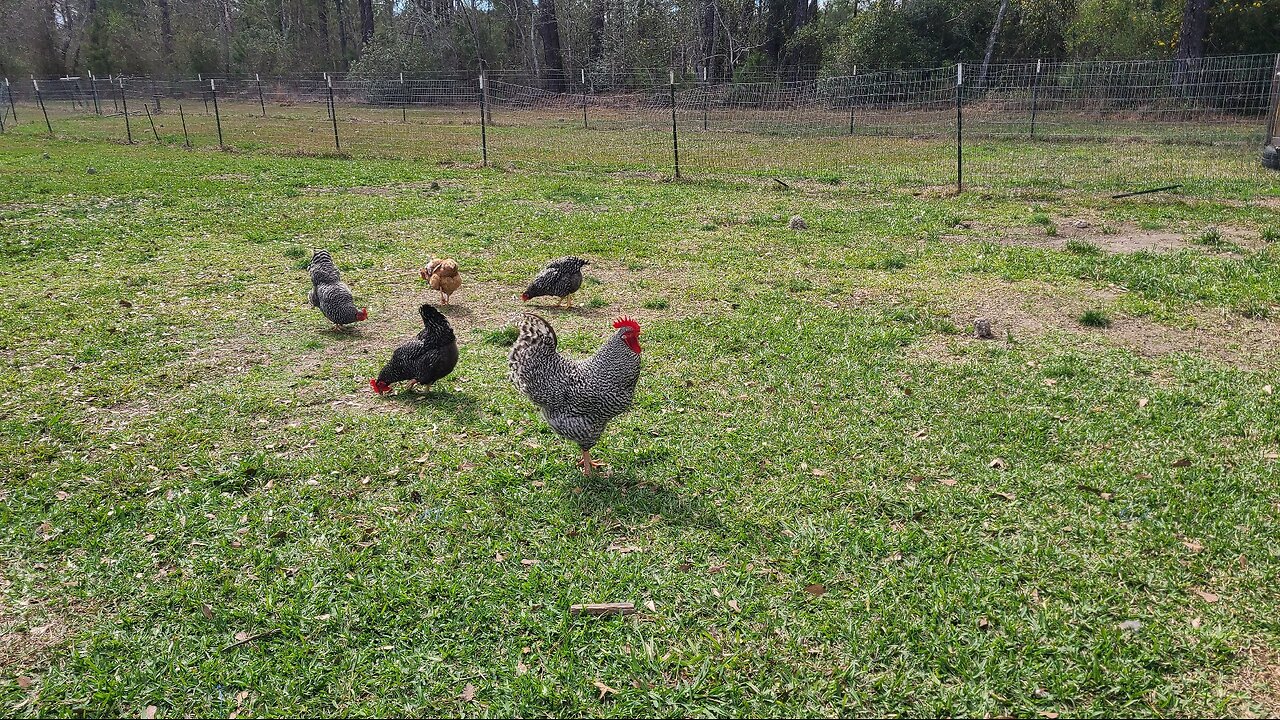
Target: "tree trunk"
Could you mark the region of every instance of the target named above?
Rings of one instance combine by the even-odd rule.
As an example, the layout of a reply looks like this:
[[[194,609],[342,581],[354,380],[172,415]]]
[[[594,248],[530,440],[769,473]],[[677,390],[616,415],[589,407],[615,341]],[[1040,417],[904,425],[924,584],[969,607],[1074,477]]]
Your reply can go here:
[[[316,8],[319,37],[322,48],[322,53],[321,60],[326,67],[330,66],[331,58],[331,47],[329,21],[327,7],[327,0],[319,0]]]
[[[714,82],[720,78],[720,64],[717,50],[719,37],[715,0],[708,0],[703,10],[700,32],[702,63],[706,69],[708,81]]]
[[[605,0],[592,0],[590,7],[590,19],[589,23],[590,37],[590,42],[588,50],[588,61],[596,61],[603,55],[606,15],[606,5]]]
[[[1186,0],[1183,13],[1176,58],[1181,60],[1203,58],[1205,49],[1205,39],[1208,27],[1208,13],[1210,0]]]
[[[160,15],[161,45],[164,58],[167,64],[172,60],[174,53],[173,35],[169,0],[157,0],[157,4],[160,11]]]
[[[334,0],[336,12],[336,21],[338,29],[340,52],[340,58],[339,67],[345,68],[349,58],[349,46],[343,0]]]
[[[548,77],[545,88],[553,92],[564,92],[565,84],[560,38],[560,31],[556,8],[555,0],[540,0],[538,9],[541,16],[539,31],[543,53],[543,65],[547,71]]]
[[[1009,0],[1001,0],[991,32],[989,35],[983,61],[979,75],[978,82],[978,87],[985,87],[989,66],[994,50],[1009,3]]]
[[[374,35],[374,23],[373,0],[358,0],[360,12],[361,28],[361,41],[362,49],[367,46],[372,42]]]

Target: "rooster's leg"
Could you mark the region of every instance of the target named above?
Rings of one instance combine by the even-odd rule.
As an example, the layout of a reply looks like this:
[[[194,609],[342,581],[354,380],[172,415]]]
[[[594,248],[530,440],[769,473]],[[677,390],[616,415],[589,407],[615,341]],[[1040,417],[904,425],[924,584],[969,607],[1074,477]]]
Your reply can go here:
[[[577,463],[582,469],[584,475],[589,476],[594,474],[595,468],[602,467],[604,463],[594,460],[591,456],[589,450],[583,448],[581,460]]]
[[[564,299],[568,307],[573,307],[573,295],[572,293],[567,296]]]

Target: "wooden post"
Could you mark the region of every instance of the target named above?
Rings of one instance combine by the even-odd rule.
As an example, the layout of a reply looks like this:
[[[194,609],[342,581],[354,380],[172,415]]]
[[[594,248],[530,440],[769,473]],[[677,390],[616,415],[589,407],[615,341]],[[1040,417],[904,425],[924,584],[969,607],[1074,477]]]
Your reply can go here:
[[[963,193],[963,127],[962,104],[963,72],[963,63],[956,65],[957,72],[955,89],[956,117],[957,126],[956,135],[956,148],[957,194]]]
[[[704,65],[702,69],[703,88],[705,96],[704,102],[703,125],[704,132],[709,129],[709,109],[711,98],[710,85],[708,81],[707,69]]]
[[[47,113],[37,81],[33,79],[32,80],[37,100],[44,116],[49,134],[52,135],[52,130]]]
[[[399,78],[401,90],[402,123],[407,123],[407,105],[408,99],[407,90],[405,85],[403,72],[399,73]]]
[[[589,129],[588,122],[587,97],[587,88],[585,74],[585,68],[580,70],[581,76],[582,109],[583,113],[583,119],[584,129]]]
[[[669,84],[673,147],[674,169],[674,177],[678,180],[681,176],[680,171],[678,145],[677,118],[675,95],[674,74],[674,70],[669,70]]]
[[[263,95],[262,85],[259,74],[255,73],[255,80],[259,97],[262,117],[266,117],[264,96]]]
[[[123,78],[119,80],[119,98],[123,106],[123,113],[126,124],[127,140],[129,144],[133,144],[131,132],[131,127],[128,109],[127,106],[127,99],[124,88],[124,82]]]
[[[220,115],[216,90],[215,79],[210,79],[210,92],[213,103],[218,135],[219,148],[224,147],[223,136],[220,121]]]

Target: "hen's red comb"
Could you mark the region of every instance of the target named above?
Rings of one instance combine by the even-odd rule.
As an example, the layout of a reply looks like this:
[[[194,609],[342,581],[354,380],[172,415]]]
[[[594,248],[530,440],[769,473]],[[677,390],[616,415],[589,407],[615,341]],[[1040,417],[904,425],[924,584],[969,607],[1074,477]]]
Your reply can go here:
[[[619,317],[614,322],[612,327],[616,328],[630,327],[637,336],[641,331],[639,323],[633,318],[624,315]]]

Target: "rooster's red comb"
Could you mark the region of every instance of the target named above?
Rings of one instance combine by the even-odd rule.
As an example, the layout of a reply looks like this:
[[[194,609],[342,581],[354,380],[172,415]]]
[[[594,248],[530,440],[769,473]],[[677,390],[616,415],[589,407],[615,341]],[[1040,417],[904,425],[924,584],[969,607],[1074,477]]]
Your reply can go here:
[[[615,328],[621,328],[628,327],[632,329],[634,333],[638,335],[641,331],[639,323],[633,318],[624,315],[619,317],[614,321],[613,326]]]

